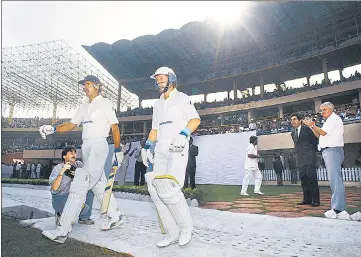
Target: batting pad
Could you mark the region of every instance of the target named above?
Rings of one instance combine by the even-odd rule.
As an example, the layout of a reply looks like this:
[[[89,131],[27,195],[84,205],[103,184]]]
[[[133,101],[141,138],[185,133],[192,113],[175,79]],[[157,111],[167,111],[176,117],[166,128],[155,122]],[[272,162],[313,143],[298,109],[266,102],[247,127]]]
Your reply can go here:
[[[179,228],[176,223],[172,216],[167,207],[161,200],[158,196],[158,194],[152,183],[154,179],[155,176],[160,175],[154,172],[147,172],[145,176],[146,181],[148,186],[148,190],[157,210],[160,221],[161,231],[163,227],[165,233],[171,235],[175,235],[179,234]]]
[[[70,186],[69,195],[59,221],[59,225],[58,227],[62,235],[66,236],[71,228],[71,223],[78,218],[79,215],[86,200],[86,196],[88,191],[89,183],[89,176],[86,170],[81,168],[77,168],[75,172],[74,178]]]
[[[167,175],[161,175],[155,177],[153,181],[153,185],[157,191],[159,197],[162,201],[167,207],[170,213],[176,222],[178,226],[182,229],[186,229],[193,230],[193,225],[192,220],[190,215],[190,211],[180,186],[177,181],[173,176]]]

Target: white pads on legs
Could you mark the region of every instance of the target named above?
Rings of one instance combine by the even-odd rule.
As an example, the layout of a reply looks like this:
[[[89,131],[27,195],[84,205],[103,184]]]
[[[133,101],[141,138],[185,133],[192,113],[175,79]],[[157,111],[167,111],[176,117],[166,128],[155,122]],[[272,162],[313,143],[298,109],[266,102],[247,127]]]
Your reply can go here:
[[[176,223],[168,209],[158,196],[157,192],[153,185],[153,181],[155,176],[160,175],[159,173],[153,172],[148,172],[145,176],[146,181],[148,186],[148,190],[157,210],[159,218],[161,223],[160,225],[164,230],[164,232],[170,236],[173,236],[178,238],[179,232],[179,228]]]
[[[190,210],[186,201],[183,193],[180,186],[177,181],[173,176],[167,175],[160,175],[155,177],[153,181],[153,185],[157,191],[159,197],[162,201],[167,207],[172,216],[181,230],[181,233],[185,231],[191,232],[193,229],[193,225],[190,213]]]
[[[58,228],[60,232],[63,236],[67,235],[71,228],[71,223],[76,220],[80,213],[84,203],[85,203],[89,185],[89,176],[87,170],[80,168],[76,168],[75,175],[70,187],[68,199],[67,200],[59,221],[60,225]]]

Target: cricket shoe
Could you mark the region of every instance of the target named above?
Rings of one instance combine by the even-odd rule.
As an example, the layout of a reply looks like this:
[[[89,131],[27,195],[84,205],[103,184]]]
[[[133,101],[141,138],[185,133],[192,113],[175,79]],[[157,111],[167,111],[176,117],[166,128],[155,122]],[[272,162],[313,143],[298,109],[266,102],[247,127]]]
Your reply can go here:
[[[102,231],[107,231],[112,229],[119,228],[124,222],[124,218],[123,220],[122,215],[118,216],[117,216],[110,218],[108,222],[102,227],[101,228]]]
[[[192,239],[192,230],[190,229],[183,229],[185,230],[181,230],[179,240],[179,244],[180,246],[184,246],[188,244]]]
[[[351,220],[349,213],[347,211],[343,211],[337,214],[337,219],[346,220]]]
[[[46,230],[42,232],[43,235],[49,239],[53,241],[61,244],[65,242],[67,238],[67,233],[66,235],[62,234],[58,227],[54,230]]]
[[[243,196],[248,196],[250,195],[246,192],[240,192],[240,195]]]
[[[264,193],[260,191],[254,191],[254,194],[263,195],[264,195]]]
[[[170,245],[178,242],[179,240],[179,234],[173,234],[175,235],[170,235],[166,237],[166,238],[162,240],[157,243],[157,246],[161,248],[166,247]]]
[[[357,212],[351,215],[350,216],[351,220],[356,221],[361,221],[361,212]]]

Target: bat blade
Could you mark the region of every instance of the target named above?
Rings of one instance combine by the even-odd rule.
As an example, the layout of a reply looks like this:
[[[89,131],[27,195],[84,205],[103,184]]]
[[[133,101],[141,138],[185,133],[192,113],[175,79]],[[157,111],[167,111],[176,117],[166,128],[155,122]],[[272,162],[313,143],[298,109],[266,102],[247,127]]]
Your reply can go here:
[[[118,166],[113,164],[113,166],[110,174],[109,175],[107,183],[105,188],[101,205],[100,212],[101,216],[105,216],[107,213],[109,205],[110,199],[112,192],[112,190],[114,183],[115,176],[118,169]]]

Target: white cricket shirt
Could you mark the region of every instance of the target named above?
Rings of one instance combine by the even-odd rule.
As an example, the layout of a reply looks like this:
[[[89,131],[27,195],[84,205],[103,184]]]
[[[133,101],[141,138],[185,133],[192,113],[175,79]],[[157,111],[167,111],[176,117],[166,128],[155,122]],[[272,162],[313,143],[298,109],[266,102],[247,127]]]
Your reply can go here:
[[[344,141],[343,137],[344,133],[344,128],[342,119],[336,114],[333,112],[326,120],[321,129],[327,133],[325,136],[320,135],[319,140],[319,144],[320,148],[331,147],[343,147],[344,145]]]
[[[247,148],[246,152],[245,169],[251,170],[258,169],[258,159],[256,158],[249,158],[248,155],[249,154],[257,155],[257,146],[253,145],[254,144],[249,144],[249,146]]]
[[[171,140],[184,129],[190,120],[195,118],[200,119],[200,117],[190,99],[187,95],[175,89],[169,95],[168,99],[164,99],[163,94],[160,98],[154,105],[153,110],[152,129],[157,130],[157,141],[164,141]]]
[[[109,134],[110,126],[113,124],[118,124],[118,120],[115,113],[112,102],[105,98],[99,95],[93,99],[91,103],[87,102],[82,104],[78,109],[76,113],[70,122],[79,126],[82,122],[83,126],[82,139],[84,140],[106,138]]]

